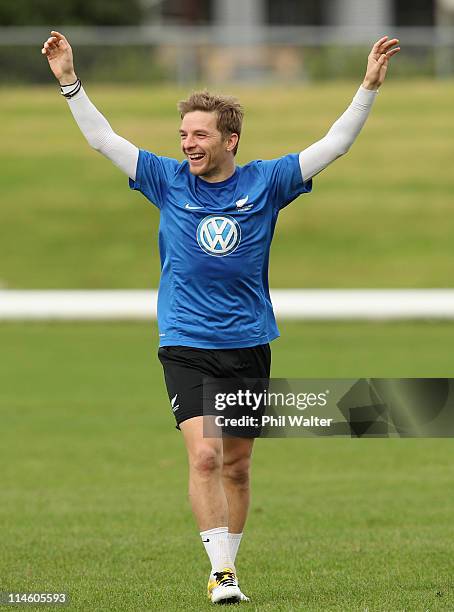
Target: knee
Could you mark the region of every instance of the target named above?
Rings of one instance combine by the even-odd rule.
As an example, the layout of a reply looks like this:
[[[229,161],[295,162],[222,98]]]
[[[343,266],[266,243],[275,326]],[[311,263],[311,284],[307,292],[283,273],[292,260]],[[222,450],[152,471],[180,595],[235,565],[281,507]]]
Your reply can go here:
[[[191,469],[201,476],[208,476],[221,469],[221,457],[219,452],[215,449],[209,446],[200,446],[192,455],[190,461]]]
[[[247,487],[249,483],[249,479],[250,457],[240,457],[229,461],[225,461],[223,465],[223,476],[233,484],[236,486]]]

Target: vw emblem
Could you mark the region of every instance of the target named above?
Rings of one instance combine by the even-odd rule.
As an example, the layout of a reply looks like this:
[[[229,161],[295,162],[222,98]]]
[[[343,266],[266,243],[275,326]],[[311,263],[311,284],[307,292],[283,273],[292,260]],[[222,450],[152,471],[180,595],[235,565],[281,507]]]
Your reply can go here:
[[[241,230],[239,225],[235,219],[229,216],[210,215],[202,220],[199,224],[197,230],[197,240],[200,247],[207,253],[214,256],[224,256],[233,252],[239,245],[241,238]]]

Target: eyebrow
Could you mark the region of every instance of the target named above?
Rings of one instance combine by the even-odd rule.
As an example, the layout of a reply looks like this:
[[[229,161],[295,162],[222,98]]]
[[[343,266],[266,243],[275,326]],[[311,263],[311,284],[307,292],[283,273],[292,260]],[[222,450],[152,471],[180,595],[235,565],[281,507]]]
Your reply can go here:
[[[197,133],[208,134],[209,132],[208,130],[202,129],[195,129],[197,130],[193,130]],[[186,132],[185,130],[179,129],[179,133],[181,134],[185,134]]]

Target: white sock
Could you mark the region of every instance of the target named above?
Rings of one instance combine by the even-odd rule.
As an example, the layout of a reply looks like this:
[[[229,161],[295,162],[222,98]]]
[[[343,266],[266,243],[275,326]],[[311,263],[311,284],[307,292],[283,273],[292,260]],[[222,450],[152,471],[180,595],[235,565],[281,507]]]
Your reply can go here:
[[[233,563],[235,563],[237,554],[241,541],[243,534],[244,533],[229,533],[228,536],[230,547],[231,556],[233,561]]]
[[[234,563],[231,554],[229,540],[228,527],[219,527],[205,531],[200,532],[201,538],[211,563],[213,573],[221,571],[225,568],[229,568],[235,571]]]

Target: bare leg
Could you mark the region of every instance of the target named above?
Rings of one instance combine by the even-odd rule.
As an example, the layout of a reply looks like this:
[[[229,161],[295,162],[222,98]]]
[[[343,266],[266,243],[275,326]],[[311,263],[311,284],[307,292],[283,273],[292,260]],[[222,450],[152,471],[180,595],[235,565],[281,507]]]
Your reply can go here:
[[[247,517],[250,499],[249,471],[254,439],[244,438],[232,438],[223,438],[223,461],[222,478],[228,505],[228,527],[230,533],[242,533]]]
[[[192,509],[200,531],[228,525],[228,509],[227,500],[222,481],[222,459],[223,453],[222,438],[203,438],[203,416],[187,419],[181,424],[181,428],[187,448],[189,465],[189,496]]]

